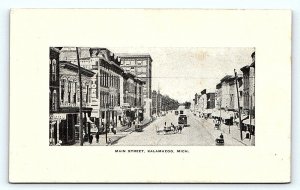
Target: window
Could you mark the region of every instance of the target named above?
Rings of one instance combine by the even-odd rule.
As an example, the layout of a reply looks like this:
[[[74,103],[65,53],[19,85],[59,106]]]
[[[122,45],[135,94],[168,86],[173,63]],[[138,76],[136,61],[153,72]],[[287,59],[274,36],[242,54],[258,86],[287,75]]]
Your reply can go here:
[[[137,65],[142,65],[142,61],[141,60],[137,60]]]
[[[61,82],[61,94],[60,99],[62,104],[64,102],[65,88],[65,81],[64,78]]]
[[[76,98],[77,88],[77,84],[75,81],[73,84],[74,91],[72,92],[74,92],[73,95],[73,101],[72,99],[73,103],[76,103]]]
[[[86,98],[85,99],[87,104],[89,101],[89,85],[86,85]]]
[[[138,67],[137,70],[137,72],[142,72],[142,68]]]
[[[55,111],[57,110],[57,95],[56,90],[54,90],[52,96],[52,110]]]
[[[71,82],[69,82],[67,83],[68,91],[68,103],[71,103]]]
[[[52,81],[56,81],[56,61],[54,58],[52,61],[52,66],[51,64],[52,69],[51,67],[52,72],[51,75],[51,79]]]
[[[126,60],[124,61],[125,65],[130,65],[130,61],[128,60]]]
[[[147,70],[147,68],[146,67],[142,67],[141,69],[143,73],[144,71],[144,74]]]

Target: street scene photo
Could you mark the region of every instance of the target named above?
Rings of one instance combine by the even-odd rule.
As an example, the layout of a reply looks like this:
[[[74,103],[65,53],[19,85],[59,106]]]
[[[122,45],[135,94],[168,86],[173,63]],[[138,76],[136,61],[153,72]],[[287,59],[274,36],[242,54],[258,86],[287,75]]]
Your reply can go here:
[[[65,47],[49,47],[49,146],[255,146],[255,47],[69,47]]]

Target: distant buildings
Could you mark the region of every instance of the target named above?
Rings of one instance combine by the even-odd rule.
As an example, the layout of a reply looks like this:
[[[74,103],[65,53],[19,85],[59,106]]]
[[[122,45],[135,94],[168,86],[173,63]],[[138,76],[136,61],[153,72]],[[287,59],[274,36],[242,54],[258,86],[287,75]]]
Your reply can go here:
[[[171,110],[175,110],[179,107],[179,103],[178,101],[171,98],[167,95],[163,95],[158,91],[153,90],[152,93],[152,115],[159,116],[164,112]]]
[[[210,117],[212,113],[214,108],[215,108],[215,92],[211,92],[206,90],[208,89],[203,89],[200,94],[196,94],[195,97],[194,105],[197,111],[199,116],[202,117]]]
[[[239,109],[241,113],[241,118],[243,125],[243,130],[250,132],[251,136],[255,134],[255,68],[255,51],[251,55],[252,59],[252,63],[243,67],[240,69],[243,73],[242,77],[239,75],[236,77],[232,75],[227,75],[223,77],[220,81],[215,87],[215,92],[208,93],[205,88],[201,93],[196,93],[193,100],[194,108],[195,113],[201,117],[211,116],[215,118],[218,118],[223,121],[224,124],[228,125],[232,125],[236,122],[239,122]],[[238,99],[239,103],[240,107],[238,105]]]

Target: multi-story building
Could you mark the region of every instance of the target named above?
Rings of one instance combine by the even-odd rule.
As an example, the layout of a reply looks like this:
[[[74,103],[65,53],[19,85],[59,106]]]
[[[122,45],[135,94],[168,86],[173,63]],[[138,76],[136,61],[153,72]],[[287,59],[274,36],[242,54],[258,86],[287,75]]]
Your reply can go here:
[[[150,55],[148,54],[118,54],[118,55],[121,60],[121,66],[124,70],[124,71],[133,73],[137,78],[142,80],[145,81],[145,86],[143,92],[144,99],[145,98],[150,98],[151,100],[152,84],[152,61],[153,61]]]
[[[220,109],[221,109],[222,101],[222,85],[223,84],[219,83],[216,85],[215,100],[215,108]]]
[[[248,115],[251,110],[255,110],[253,109],[254,107],[255,93],[254,88],[255,90],[255,52],[251,54],[252,58],[252,62],[251,65],[247,65],[243,67],[240,69],[243,73],[244,89],[243,88],[244,94],[243,93],[244,102],[243,106],[244,108],[244,113]]]
[[[206,89],[202,90],[200,94],[201,94],[198,99],[198,108],[200,116],[206,117],[210,117],[213,112],[213,110],[215,107],[215,93],[213,92],[211,92]]]
[[[159,115],[161,114],[162,108],[162,94],[161,96],[160,91],[153,90],[152,93],[152,115],[160,116]]]
[[[242,67],[241,70],[243,73],[243,79],[244,83],[243,87],[244,92],[243,97],[244,114],[247,115],[247,120],[246,118],[243,122],[247,127],[248,125],[248,131],[249,131],[251,135],[255,135],[255,53],[254,51],[251,55],[252,59],[252,63],[249,65]]]
[[[122,112],[120,107],[121,103],[121,97],[123,100],[123,94],[121,90],[123,90],[123,70],[120,66],[120,59],[116,56],[112,52],[105,48],[80,48],[79,54],[80,58],[80,62],[82,67],[92,70],[95,74],[92,79],[91,102],[90,106],[93,110],[92,112],[91,119],[98,127],[103,125],[107,125],[111,123],[116,126],[118,125]],[[77,64],[76,52],[75,48],[63,48],[61,53],[60,60],[67,60]]]
[[[58,142],[59,138],[57,138],[57,135],[59,127],[59,114],[58,116],[59,108],[59,59],[60,49],[54,47],[50,47],[49,51],[49,137],[50,145],[54,145]]]
[[[74,144],[76,140],[79,140],[79,101],[80,103],[79,94],[78,71],[78,65],[73,64],[68,61],[59,61],[59,52],[58,48],[50,48],[50,93],[49,97],[50,109],[50,127],[49,132],[50,144],[53,145],[61,141],[62,144]],[[82,111],[84,119],[83,122],[83,128],[86,134],[89,132],[91,111],[90,105],[91,101],[91,90],[92,82],[91,78],[95,73],[89,70],[80,67],[80,71],[82,78]]]
[[[236,88],[235,77],[230,75],[227,75],[221,79],[221,89],[222,93],[221,106],[222,109],[226,109],[230,111],[234,111],[238,110],[238,102],[237,92]],[[238,89],[240,102],[240,110],[242,106],[242,98],[243,84],[242,77],[238,77],[237,81],[238,85]]]
[[[237,93],[235,76],[227,75],[226,76],[222,78],[220,82],[221,84],[221,93],[222,91],[221,98],[221,109],[225,111],[223,112],[222,113],[222,118],[227,121],[229,125],[233,124],[233,121],[237,116],[239,109],[243,109],[242,108],[243,104],[243,96],[242,98],[243,92],[243,82],[242,77],[237,77],[237,79],[238,93]],[[238,99],[240,102],[240,108],[238,106]]]
[[[121,66],[126,72],[130,72],[134,74],[138,79],[140,79],[145,82],[143,89],[143,99],[144,115],[146,120],[150,120],[152,113],[152,102],[151,98],[152,94],[152,61],[153,61],[150,55],[148,54],[118,54],[118,55],[121,60]]]
[[[143,91],[143,87],[145,82],[139,79],[132,73],[124,72],[123,75],[123,95],[124,93],[123,100],[123,109],[125,109],[125,114],[128,120],[132,121],[138,119],[137,122],[139,122],[143,120],[143,97],[142,93]]]

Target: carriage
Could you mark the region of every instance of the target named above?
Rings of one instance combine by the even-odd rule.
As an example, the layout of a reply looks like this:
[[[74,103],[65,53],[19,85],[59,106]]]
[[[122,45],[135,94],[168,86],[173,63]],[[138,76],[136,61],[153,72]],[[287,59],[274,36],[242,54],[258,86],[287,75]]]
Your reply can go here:
[[[174,134],[178,132],[178,127],[176,126],[172,126],[158,127],[157,125],[156,130],[157,134],[165,134],[163,135],[170,134]]]

